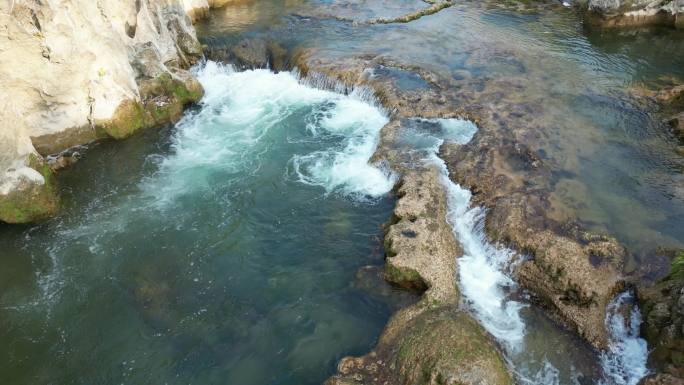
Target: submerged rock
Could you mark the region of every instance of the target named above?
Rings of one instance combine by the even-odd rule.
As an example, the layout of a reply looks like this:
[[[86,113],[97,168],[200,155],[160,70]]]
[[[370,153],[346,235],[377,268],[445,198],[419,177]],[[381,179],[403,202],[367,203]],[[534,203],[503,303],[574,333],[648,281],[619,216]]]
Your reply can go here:
[[[631,90],[635,97],[653,102],[660,107],[659,113],[663,116],[664,120],[670,128],[672,133],[677,139],[680,145],[680,152],[684,151],[684,84],[680,84],[676,79],[665,78],[667,84],[659,89],[654,90],[643,87],[638,87]]]
[[[499,352],[497,347],[486,332],[468,313],[453,306],[430,307],[427,303],[423,302],[419,305],[399,311],[390,321],[377,346],[374,351],[362,357],[348,357],[341,360],[338,366],[338,373],[327,381],[325,385],[349,385],[353,384],[376,385],[390,384],[401,385],[476,385],[500,385],[513,384],[506,365]]]
[[[59,153],[70,147],[87,143],[102,137],[124,138],[143,128],[178,120],[183,105],[196,100],[201,96],[200,86],[185,69],[197,61],[202,52],[186,9],[199,1],[191,0],[131,0],[101,3],[79,0],[71,0],[58,3],[28,1],[0,4],[0,23],[6,31],[0,38],[0,65],[3,69],[3,92],[0,98],[0,118],[5,122],[0,133],[8,148],[21,148],[21,151],[5,151],[0,160],[0,183],[8,193],[0,195],[0,205],[17,206],[9,196],[35,197],[36,208],[27,210],[48,213],[40,199],[42,193],[20,194],[30,186],[42,186],[37,175],[34,183],[27,177],[16,178],[18,168],[25,175],[31,175],[29,155],[38,153],[44,156]],[[35,215],[12,215],[12,221],[30,221]],[[26,199],[22,199],[22,206],[30,205]]]

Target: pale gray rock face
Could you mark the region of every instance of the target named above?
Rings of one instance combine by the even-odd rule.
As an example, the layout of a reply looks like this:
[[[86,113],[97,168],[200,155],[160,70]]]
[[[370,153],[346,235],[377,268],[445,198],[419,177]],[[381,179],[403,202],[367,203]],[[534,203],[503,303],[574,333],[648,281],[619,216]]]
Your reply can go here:
[[[643,17],[654,16],[659,13],[674,16],[684,13],[684,0],[589,0],[589,9],[606,16],[620,16],[618,15],[630,16],[638,18]]]
[[[43,176],[28,166],[30,156],[56,151],[95,139],[95,125],[111,120],[123,101],[140,101],[139,81],[166,73],[176,75],[202,55],[189,14],[198,9],[209,9],[210,0],[121,0],[117,1],[87,0],[0,0],[0,85],[3,91],[0,96],[0,200],[17,189],[44,184]]]

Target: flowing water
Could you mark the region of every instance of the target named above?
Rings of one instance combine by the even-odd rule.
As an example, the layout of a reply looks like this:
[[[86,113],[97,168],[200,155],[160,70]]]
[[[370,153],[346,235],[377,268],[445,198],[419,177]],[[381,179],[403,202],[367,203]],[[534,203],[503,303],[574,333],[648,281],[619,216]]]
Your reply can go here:
[[[197,74],[207,92],[200,106],[164,135],[135,138],[128,142],[102,145],[88,152],[84,160],[62,176],[68,207],[62,216],[41,226],[23,229],[3,228],[0,237],[3,264],[0,279],[0,384],[27,384],[320,384],[344,354],[362,354],[373,346],[391,311],[389,304],[358,289],[353,276],[362,265],[382,263],[380,224],[390,216],[393,201],[386,195],[394,183],[390,175],[368,164],[381,127],[388,121],[382,110],[356,94],[347,96],[303,86],[293,74],[259,70],[239,73],[211,62]]]
[[[60,217],[35,227],[0,227],[0,384],[319,384],[332,373],[341,356],[366,353],[374,344],[401,293],[383,299],[361,289],[382,284],[359,281],[355,271],[364,265],[382,265],[381,224],[391,216],[393,174],[367,163],[387,116],[364,91],[347,95],[311,88],[291,73],[260,70],[241,72],[210,62],[197,73],[207,92],[202,102],[176,125],[119,143],[102,143],[87,152],[84,159],[59,175],[66,207]],[[684,163],[655,108],[635,101],[625,89],[662,83],[664,77],[684,79],[684,32],[665,29],[602,31],[585,27],[578,12],[557,5],[524,14],[482,1],[467,1],[408,24],[372,25],[350,22],[397,15],[425,7],[420,0],[289,0],[235,1],[197,25],[203,43],[218,48],[250,37],[267,38],[287,48],[309,47],[328,59],[367,54],[382,55],[399,63],[419,65],[451,80],[465,92],[480,91],[502,79],[523,86],[498,90],[511,105],[537,105],[534,115],[507,122],[513,128],[534,121],[529,134],[531,148],[553,170],[552,205],[558,218],[577,218],[590,228],[614,234],[632,250],[627,272],[650,271],[655,247],[684,247]],[[507,271],[517,257],[511,250],[489,243],[482,229],[483,209],[470,206],[470,192],[449,181],[445,172],[443,181],[449,193],[449,221],[466,254],[457,260],[464,304],[500,343],[520,384],[582,384],[633,385],[645,372],[646,343],[638,337],[640,316],[629,291],[616,297],[605,320],[612,341],[608,352],[598,353],[551,321],[518,290]],[[405,142],[446,172],[434,151],[442,139],[467,143],[477,128],[469,122],[454,120],[428,121],[417,119]],[[409,90],[427,87],[423,78],[394,68],[377,67],[373,74],[394,79],[398,87]]]
[[[439,147],[446,141],[457,144],[467,144],[478,129],[474,123],[459,119],[414,119],[405,124],[399,143],[410,151],[421,155],[425,164],[438,168],[441,173],[441,181],[446,190],[448,207],[447,219],[463,249],[463,256],[455,256],[459,274],[458,283],[466,305],[489,333],[500,343],[519,384],[542,385],[577,384],[616,385],[636,385],[648,372],[646,365],[647,350],[646,341],[639,337],[640,315],[631,293],[625,292],[616,297],[609,307],[605,325],[611,338],[609,350],[598,354],[569,333],[556,326],[522,297],[516,285],[508,273],[517,256],[512,250],[489,242],[484,230],[485,209],[470,206],[472,193],[450,180],[446,165],[438,156]],[[629,315],[628,320],[623,317],[625,306]]]
[[[247,38],[263,38],[277,42],[286,48],[302,47],[315,49],[316,55],[330,59],[377,54],[405,65],[418,65],[447,78],[466,95],[491,88],[493,98],[503,98],[506,107],[529,111],[506,123],[511,127],[528,127],[526,138],[531,148],[553,172],[552,207],[554,215],[560,219],[575,218],[594,230],[615,235],[634,252],[627,269],[635,271],[647,266],[656,247],[684,248],[684,157],[676,151],[676,143],[654,106],[645,106],[630,95],[630,88],[644,86],[656,87],[670,78],[684,80],[684,31],[664,28],[619,30],[592,29],[584,23],[580,12],[550,2],[535,12],[518,12],[504,7],[512,2],[490,1],[464,1],[433,15],[408,23],[381,25],[366,25],[361,22],[377,17],[391,17],[426,7],[421,0],[352,0],[338,1],[320,0],[258,1],[240,0],[233,6],[217,11],[198,26],[201,39],[210,46],[222,47]],[[398,76],[399,85],[409,89],[421,84]],[[484,105],[496,100],[482,100]]]

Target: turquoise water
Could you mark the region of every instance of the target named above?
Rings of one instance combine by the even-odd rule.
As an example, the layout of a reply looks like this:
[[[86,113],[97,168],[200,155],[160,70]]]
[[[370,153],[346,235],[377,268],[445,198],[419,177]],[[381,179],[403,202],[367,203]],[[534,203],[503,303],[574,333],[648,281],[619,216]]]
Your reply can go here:
[[[67,207],[60,217],[34,228],[3,227],[0,233],[3,266],[0,277],[0,384],[320,384],[331,374],[338,360],[346,354],[362,354],[372,347],[391,313],[391,304],[360,289],[370,283],[356,281],[356,270],[365,265],[382,265],[381,224],[391,215],[392,201],[387,194],[394,181],[386,173],[367,164],[379,131],[387,119],[381,110],[355,96],[344,96],[303,86],[290,73],[273,74],[264,70],[238,73],[210,62],[199,76],[208,93],[201,104],[174,127],[119,143],[103,143],[88,151],[82,161],[60,175]]]
[[[176,126],[149,132],[126,141],[93,146],[82,161],[59,175],[65,208],[58,218],[34,227],[0,227],[0,384],[319,384],[332,374],[340,357],[369,352],[402,294],[386,287],[372,269],[356,270],[367,265],[382,266],[381,224],[391,216],[393,176],[367,163],[386,117],[362,92],[344,96],[303,86],[291,74],[254,71],[239,73],[212,64],[200,74],[208,96]],[[381,55],[400,63],[416,64],[440,74],[468,94],[501,79],[523,85],[519,88],[499,90],[503,100],[515,106],[536,105],[531,125],[524,115],[507,122],[512,129],[526,128],[525,140],[553,172],[552,197],[560,218],[576,218],[591,228],[617,235],[634,253],[627,270],[648,270],[655,247],[682,247],[684,210],[681,172],[684,164],[653,105],[645,107],[625,92],[631,87],[662,82],[661,76],[684,79],[683,32],[665,29],[606,31],[588,29],[577,13],[559,6],[524,15],[480,2],[465,2],[410,24],[371,26],[338,20],[390,17],[425,6],[422,1],[284,1],[238,1],[197,26],[204,43],[219,47],[247,37],[270,38],[287,48],[310,47],[326,59],[360,54]],[[523,354],[508,354],[520,376],[538,384],[601,382],[601,363],[621,354],[601,356],[552,322],[503,276],[491,280],[496,296],[472,295],[467,300],[477,316],[479,301],[494,297],[492,310],[517,300],[522,306],[507,316],[524,321]],[[425,80],[408,71],[376,67],[376,75],[396,79],[397,87],[412,90],[426,88]],[[474,277],[486,273],[499,254],[486,251]],[[637,341],[632,332],[610,317],[608,326]]]
[[[473,102],[468,97],[484,90],[497,97],[476,101],[491,108],[514,108],[533,112],[510,117],[506,123],[545,163],[553,173],[551,193],[553,215],[560,220],[576,220],[595,231],[612,234],[629,247],[634,256],[628,263],[629,273],[637,271],[651,260],[657,248],[684,248],[684,194],[682,173],[684,161],[656,106],[645,105],[632,97],[631,88],[658,87],[670,78],[684,81],[684,31],[665,28],[624,29],[593,29],[584,21],[580,12],[553,2],[542,4],[533,12],[523,13],[505,9],[503,2],[487,1],[460,2],[438,13],[406,24],[367,25],[362,22],[375,17],[391,17],[425,7],[423,1],[347,0],[338,2],[323,0],[299,1],[245,0],[216,12],[197,26],[200,38],[209,46],[220,47],[248,38],[270,39],[288,48],[312,48],[316,56],[329,60],[356,56],[373,57],[378,55],[397,63],[422,67],[449,79],[448,87],[462,92],[464,108]],[[400,73],[396,82],[400,88],[411,90],[425,86],[417,79]],[[379,68],[377,72],[388,74],[387,69]]]

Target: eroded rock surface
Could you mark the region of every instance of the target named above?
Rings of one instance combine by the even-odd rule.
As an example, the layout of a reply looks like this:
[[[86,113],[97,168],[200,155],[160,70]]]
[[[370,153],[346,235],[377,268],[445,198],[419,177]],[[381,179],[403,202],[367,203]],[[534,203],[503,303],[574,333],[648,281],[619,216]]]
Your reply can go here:
[[[447,145],[443,147],[441,156],[446,160],[452,178],[472,191],[474,203],[487,207],[486,230],[492,239],[509,245],[528,257],[517,267],[517,281],[534,295],[540,304],[549,309],[558,321],[572,329],[596,347],[605,348],[608,341],[604,323],[607,304],[624,286],[621,276],[621,268],[627,252],[615,239],[588,233],[572,222],[555,220],[550,198],[553,178],[550,170],[543,160],[525,144],[527,134],[534,131],[535,104],[515,105],[499,93],[497,85],[469,95],[478,106],[487,106],[477,110],[479,131],[471,142],[464,146]]]
[[[602,19],[602,24],[609,26],[647,25],[656,24],[673,25],[684,29],[684,1],[680,0],[666,0],[662,1],[644,0],[589,0],[588,4],[590,11],[598,14]]]
[[[317,58],[314,51],[301,54],[296,63],[304,73],[322,73],[347,85],[361,84],[373,89],[395,120],[383,129],[377,156],[394,164],[402,162],[403,154],[392,150],[391,142],[400,126],[399,119],[413,116],[432,117],[466,117],[476,122],[480,129],[471,142],[466,145],[449,144],[442,146],[440,155],[447,163],[451,178],[473,192],[473,203],[488,208],[486,229],[491,239],[510,245],[528,258],[517,265],[516,278],[556,320],[573,330],[597,348],[606,348],[608,340],[604,322],[608,304],[625,285],[620,272],[628,251],[613,238],[589,233],[567,216],[558,214],[558,208],[551,195],[555,178],[549,165],[529,147],[535,142],[544,122],[536,120],[541,115],[542,101],[519,101],[515,95],[524,94],[525,87],[519,79],[504,77],[483,83],[467,76],[455,82],[428,71],[398,63],[384,57],[368,57],[350,58],[333,62]],[[401,89],[393,81],[373,76],[378,65],[413,71],[426,81],[427,87],[409,90]],[[409,279],[412,275],[396,275],[409,286],[421,286],[420,282]]]
[[[424,302],[419,305],[405,309],[397,313],[389,323],[375,350],[364,357],[348,357],[341,360],[338,366],[338,373],[327,381],[326,385],[376,384],[413,385],[442,384],[454,385],[459,384],[503,385],[512,383],[504,361],[499,354],[496,346],[478,323],[464,311],[444,306],[432,308]]]
[[[420,302],[399,311],[391,318],[374,351],[362,357],[348,357],[341,360],[338,366],[338,373],[327,381],[327,385],[360,384],[403,384],[407,385],[434,384],[511,384],[512,380],[499,350],[492,338],[469,314],[458,306],[459,295],[456,285],[456,257],[462,253],[446,220],[447,203],[445,193],[440,183],[438,170],[430,167],[404,171],[401,184],[397,191],[398,199],[393,219],[386,229],[386,257],[385,277],[389,282],[406,288],[425,292]]]
[[[26,222],[54,214],[54,206],[16,201],[17,196],[52,194],[55,190],[43,188],[50,185],[43,174],[30,165],[30,159],[60,152],[72,146],[83,144],[102,137],[124,138],[143,128],[171,122],[179,118],[183,105],[198,100],[202,94],[201,85],[185,70],[201,56],[201,48],[187,13],[201,2],[184,0],[163,1],[155,0],[104,2],[73,0],[56,3],[27,0],[4,2],[0,7],[0,23],[3,32],[0,38],[0,63],[3,92],[0,101],[0,119],[5,123],[0,130],[2,156],[0,160],[0,207],[13,207],[14,213],[0,212],[0,220],[8,222]]]
[[[675,384],[684,383],[684,250],[673,255],[671,271],[667,277],[653,285],[640,288],[637,292],[643,316],[643,332],[651,350],[649,357],[649,364],[664,374],[645,384]]]
[[[394,210],[393,223],[387,229],[385,237],[385,248],[387,255],[385,271],[387,280],[400,286],[412,289],[427,290],[424,296],[428,300],[442,303],[451,302],[458,296],[455,280],[456,274],[456,264],[455,257],[462,254],[450,227],[445,220],[447,213],[447,205],[445,192],[439,180],[439,172],[435,167],[408,171],[403,176],[397,191],[398,200]]]

